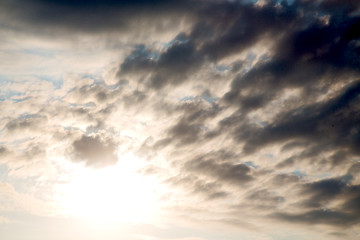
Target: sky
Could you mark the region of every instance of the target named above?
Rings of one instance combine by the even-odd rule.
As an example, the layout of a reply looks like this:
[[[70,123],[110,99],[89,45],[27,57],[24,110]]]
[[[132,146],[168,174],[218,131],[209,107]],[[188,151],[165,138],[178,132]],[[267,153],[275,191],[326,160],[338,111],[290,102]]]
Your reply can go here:
[[[0,238],[6,240],[248,240],[360,240],[360,1],[353,0],[141,0],[0,0]]]

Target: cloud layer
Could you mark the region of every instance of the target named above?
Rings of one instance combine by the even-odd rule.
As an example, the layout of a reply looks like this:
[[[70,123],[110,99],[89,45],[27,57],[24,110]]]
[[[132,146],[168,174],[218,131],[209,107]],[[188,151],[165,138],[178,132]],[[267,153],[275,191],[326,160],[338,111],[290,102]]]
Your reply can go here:
[[[315,225],[309,234],[320,234],[324,238],[356,239],[359,233],[360,209],[360,114],[360,33],[360,4],[355,1],[166,1],[47,1],[43,0],[23,1],[9,1],[1,0],[1,18],[5,22],[0,33],[7,39],[18,34],[35,40],[30,42],[20,41],[22,48],[18,53],[23,58],[30,54],[23,49],[32,49],[31,55],[35,55],[44,61],[48,58],[63,62],[76,49],[79,59],[71,58],[70,63],[61,65],[64,70],[60,75],[54,70],[49,80],[27,72],[19,75],[10,69],[0,75],[0,80],[5,90],[1,94],[0,147],[1,161],[10,169],[8,175],[40,176],[42,171],[34,170],[35,163],[61,176],[67,163],[80,164],[86,168],[100,169],[122,163],[121,155],[131,152],[144,162],[137,171],[145,178],[153,178],[167,190],[159,191],[158,201],[163,208],[178,217],[180,213],[187,219],[195,219],[235,226],[243,231],[262,231],[269,240],[271,231],[267,226],[272,223],[277,230],[290,225],[299,231]],[[39,50],[39,46],[45,42],[51,44],[44,52],[55,51],[50,57]],[[39,178],[35,186],[41,192],[43,179]],[[109,54],[97,61],[97,51]],[[31,83],[36,83],[38,88],[25,88]],[[55,63],[50,69],[59,69]]]

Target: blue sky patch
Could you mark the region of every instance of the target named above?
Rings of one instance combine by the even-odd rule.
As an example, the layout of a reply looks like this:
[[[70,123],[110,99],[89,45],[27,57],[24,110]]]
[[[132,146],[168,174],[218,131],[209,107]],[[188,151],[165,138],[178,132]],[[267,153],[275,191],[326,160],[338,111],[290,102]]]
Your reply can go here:
[[[291,174],[299,177],[302,178],[307,175],[306,174],[306,173],[303,172],[299,170],[294,170],[296,171],[291,172]]]
[[[249,161],[248,161],[246,162],[245,163],[245,164],[255,169],[258,169],[258,165],[257,167],[253,162]]]

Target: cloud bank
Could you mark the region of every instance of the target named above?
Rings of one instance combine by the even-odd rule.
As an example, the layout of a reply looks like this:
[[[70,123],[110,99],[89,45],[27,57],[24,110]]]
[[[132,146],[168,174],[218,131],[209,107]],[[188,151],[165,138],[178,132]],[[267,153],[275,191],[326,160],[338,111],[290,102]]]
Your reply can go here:
[[[360,33],[360,4],[356,1],[189,1],[48,1],[44,0],[22,1],[1,0],[0,5],[4,24],[0,31],[9,47],[11,36],[21,35],[38,40],[23,45],[39,46],[40,41],[54,43],[59,39],[63,55],[55,53],[51,58],[65,59],[70,49],[78,49],[80,60],[88,61],[88,66],[73,58],[64,68],[59,85],[52,79],[47,81],[29,73],[19,74],[8,72],[0,78],[5,91],[1,92],[1,142],[0,155],[4,156],[2,162],[17,175],[22,168],[25,175],[36,174],[31,166],[34,161],[52,170],[58,155],[66,162],[80,163],[85,167],[98,169],[115,165],[122,161],[121,155],[131,151],[144,161],[138,173],[153,178],[168,189],[158,198],[165,210],[181,213],[189,219],[200,219],[209,223],[215,221],[245,229],[263,230],[265,236],[270,236],[269,223],[280,229],[289,225],[300,230],[316,225],[316,229],[308,230],[324,237],[355,239],[359,232],[360,210],[360,106]],[[97,67],[96,54],[88,54],[92,46],[108,53]],[[36,81],[40,87],[28,90],[19,87]],[[38,51],[31,53],[42,59],[49,58]],[[30,54],[22,52],[17,54],[26,57]]]

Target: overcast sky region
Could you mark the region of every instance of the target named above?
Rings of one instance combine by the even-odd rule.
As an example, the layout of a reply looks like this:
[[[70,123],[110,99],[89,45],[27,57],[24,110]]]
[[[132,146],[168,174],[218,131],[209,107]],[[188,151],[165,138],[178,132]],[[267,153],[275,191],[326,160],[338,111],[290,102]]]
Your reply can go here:
[[[360,240],[360,0],[91,0],[0,0],[0,239],[9,240],[302,240]]]

